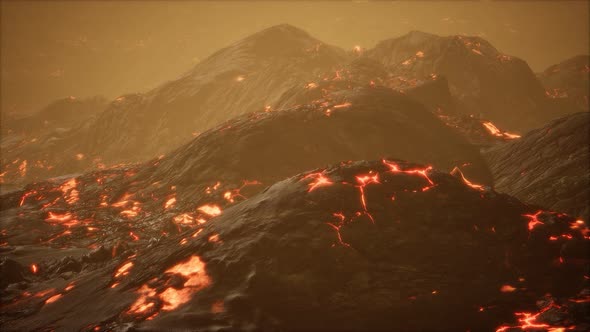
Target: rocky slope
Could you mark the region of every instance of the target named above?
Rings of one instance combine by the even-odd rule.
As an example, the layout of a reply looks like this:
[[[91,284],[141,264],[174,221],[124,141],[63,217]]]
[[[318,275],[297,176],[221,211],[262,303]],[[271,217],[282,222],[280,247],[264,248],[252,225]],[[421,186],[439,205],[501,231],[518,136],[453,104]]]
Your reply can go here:
[[[68,97],[54,102],[38,112],[24,117],[18,117],[8,114],[2,114],[1,155],[0,182],[3,192],[17,188],[27,183],[47,178],[51,174],[62,174],[72,170],[83,170],[87,165],[79,160],[85,156],[75,156],[80,152],[75,152],[66,156],[62,152],[58,154],[51,150],[54,144],[91,121],[98,114],[106,108],[108,101],[102,97],[80,99],[73,97]],[[58,173],[55,173],[55,157],[65,159]],[[74,167],[68,168],[68,164]]]
[[[453,95],[462,102],[469,113],[488,119],[502,127],[522,133],[545,124],[551,120],[573,111],[571,105],[563,104],[546,97],[542,86],[526,63],[521,59],[501,53],[487,41],[479,37],[457,36],[439,36],[417,31],[413,31],[401,37],[383,41],[374,48],[367,51],[367,56],[377,60],[389,69],[398,80],[400,86],[414,85],[433,76],[443,76],[447,78]]]
[[[336,95],[330,100],[281,111],[261,112],[243,116],[225,123],[201,135],[172,153],[142,164],[88,173],[73,178],[65,177],[30,185],[26,189],[2,196],[1,225],[9,244],[18,245],[43,243],[48,245],[73,244],[71,234],[63,234],[73,225],[82,234],[93,235],[88,237],[74,237],[81,248],[117,240],[112,234],[133,233],[143,240],[148,240],[171,227],[173,231],[184,224],[208,217],[206,212],[197,210],[203,206],[213,206],[221,210],[258,192],[266,186],[291,175],[330,164],[362,159],[401,158],[416,160],[449,172],[458,166],[468,179],[478,184],[491,186],[492,177],[477,150],[443,124],[423,106],[402,95],[387,89],[363,88]],[[38,228],[39,232],[21,232],[23,221]],[[106,231],[100,232],[88,231],[87,227]],[[168,199],[175,203],[165,209]]]
[[[206,330],[321,330],[330,331],[353,330],[506,330],[515,325],[527,330],[531,324],[581,331],[588,327],[587,295],[577,293],[586,282],[584,272],[587,267],[585,252],[589,243],[586,224],[567,216],[538,210],[507,196],[470,185],[462,179],[419,165],[392,160],[354,162],[304,173],[287,179],[201,223],[188,224],[189,229],[179,234],[163,233],[148,246],[138,240],[125,245],[102,247],[89,254],[36,264],[29,270],[16,261],[6,259],[2,264],[3,274],[12,276],[12,284],[2,291],[3,307],[1,321],[5,330],[42,329],[96,331],[126,329],[149,331],[193,329]],[[533,302],[548,293],[571,300],[561,306],[546,296],[538,314]],[[514,311],[526,321],[514,321]]]
[[[579,55],[549,67],[543,72],[537,75],[539,79],[546,89],[546,95],[551,98],[555,98],[569,101],[584,110],[588,111],[589,107],[588,95],[590,88],[589,81],[590,83],[590,56],[586,55]]]
[[[587,220],[590,216],[590,208],[588,203],[590,199],[590,153],[588,143],[588,136],[590,132],[590,113],[585,112],[575,114],[559,119],[544,127],[531,132],[522,138],[513,142],[497,146],[487,151],[484,155],[494,176],[496,190],[515,196],[523,201],[540,205],[555,211],[566,212]]]

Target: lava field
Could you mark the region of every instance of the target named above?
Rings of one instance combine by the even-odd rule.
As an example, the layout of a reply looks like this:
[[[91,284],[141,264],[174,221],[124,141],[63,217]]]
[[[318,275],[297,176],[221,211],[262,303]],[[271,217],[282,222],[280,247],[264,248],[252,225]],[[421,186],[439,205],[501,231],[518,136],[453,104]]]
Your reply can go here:
[[[145,93],[123,95],[112,101],[64,99],[52,104],[31,118],[13,119],[2,130],[2,154],[0,218],[0,328],[7,331],[590,331],[590,166],[588,138],[587,56],[565,61],[536,76],[525,61],[502,53],[481,37],[439,36],[416,31],[378,43],[374,48],[348,51],[326,44],[295,27],[285,24],[260,31],[216,52],[182,76]]]

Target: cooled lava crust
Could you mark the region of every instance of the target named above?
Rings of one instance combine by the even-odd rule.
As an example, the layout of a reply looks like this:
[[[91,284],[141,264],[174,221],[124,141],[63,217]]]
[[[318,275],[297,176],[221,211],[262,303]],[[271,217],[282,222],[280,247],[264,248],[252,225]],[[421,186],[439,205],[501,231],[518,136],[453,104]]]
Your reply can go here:
[[[385,159],[371,162],[350,162],[301,174],[276,183],[260,193],[179,234],[163,236],[148,246],[133,242],[115,255],[110,247],[103,247],[86,256],[41,264],[31,273],[16,263],[2,263],[5,271],[20,272],[23,280],[3,290],[2,324],[7,330],[99,330],[126,329],[142,331],[207,330],[361,331],[392,330],[506,330],[526,324],[514,318],[514,313],[528,314],[526,322],[549,327],[570,327],[581,331],[588,327],[588,294],[579,292],[587,281],[588,228],[585,222],[564,215],[541,210],[430,167]],[[547,297],[541,312],[536,314],[535,300],[548,294],[577,300],[558,305]],[[73,272],[65,268],[67,264],[79,267]]]

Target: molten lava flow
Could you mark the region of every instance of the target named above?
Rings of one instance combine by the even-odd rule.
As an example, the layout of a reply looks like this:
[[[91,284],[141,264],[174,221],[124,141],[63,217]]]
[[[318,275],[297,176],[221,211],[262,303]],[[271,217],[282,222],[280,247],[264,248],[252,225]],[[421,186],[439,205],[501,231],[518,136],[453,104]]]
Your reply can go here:
[[[535,213],[536,214],[530,215],[532,214],[523,214],[523,216],[529,218],[528,227],[529,231],[532,231],[536,226],[544,224],[544,223],[537,219],[544,211],[540,210]]]
[[[432,166],[429,166],[423,169],[401,170],[397,164],[386,160],[382,160],[383,164],[389,167],[389,172],[394,173],[401,173],[412,174],[420,176],[424,178],[430,185],[422,188],[422,191],[426,191],[430,189],[435,186],[435,183],[429,178],[428,173],[432,170]]]
[[[497,137],[500,137],[508,139],[514,139],[519,138],[522,136],[516,134],[512,134],[507,132],[503,132],[497,128],[494,124],[488,121],[484,121],[486,122],[482,122],[483,125],[490,134]]]
[[[77,181],[74,177],[61,185],[59,188],[63,194],[63,197],[66,202],[71,205],[76,203],[79,199],[79,193],[77,189]]]
[[[314,173],[311,173],[303,177],[303,179],[313,179],[313,181],[308,184],[309,190],[308,188],[308,192],[312,192],[314,190],[319,187],[328,186],[333,184],[333,182],[325,176],[323,172],[318,172]]]
[[[165,271],[163,275],[176,275],[181,276],[184,282],[180,287],[168,287],[158,293],[157,289],[149,287],[146,283],[138,289],[139,298],[133,303],[127,313],[142,316],[153,316],[153,312],[157,307],[161,305],[161,310],[166,311],[174,310],[191,300],[192,296],[197,292],[206,287],[211,283],[210,279],[205,270],[205,263],[197,256],[191,256],[189,259],[174,266]]]
[[[48,217],[44,220],[51,223],[54,222],[59,223],[67,227],[77,224],[78,221],[73,219],[72,220],[73,216],[70,212],[62,214],[52,212],[48,212]]]
[[[219,215],[223,212],[222,211],[220,207],[216,205],[206,204],[207,205],[200,206],[197,210],[209,216],[214,217]]]
[[[575,327],[550,326],[550,324],[544,323],[538,321],[539,316],[547,311],[552,308],[560,308],[560,306],[551,301],[550,304],[543,307],[540,311],[536,313],[524,312],[516,312],[515,316],[519,317],[517,322],[521,325],[511,326],[505,325],[500,327],[496,329],[496,332],[503,332],[512,330],[516,329],[525,330],[534,330],[553,331],[553,332],[569,330]]]
[[[472,188],[478,190],[484,190],[484,189],[483,185],[475,184],[466,179],[464,175],[458,167],[454,167],[454,169],[449,173],[452,175],[456,175],[460,176],[460,177],[463,182],[463,183]]]

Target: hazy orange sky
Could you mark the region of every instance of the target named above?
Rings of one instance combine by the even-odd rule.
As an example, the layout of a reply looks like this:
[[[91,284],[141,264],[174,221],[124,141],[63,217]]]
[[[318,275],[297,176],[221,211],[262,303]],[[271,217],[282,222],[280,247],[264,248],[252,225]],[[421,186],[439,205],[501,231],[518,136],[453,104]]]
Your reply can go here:
[[[408,2],[326,1],[321,2],[289,1],[120,1],[99,2],[83,1],[45,1],[27,2],[1,1],[1,112],[28,112],[39,109],[55,99],[71,95],[79,97],[102,95],[111,98],[124,93],[144,91],[176,77],[216,50],[266,27],[287,22],[307,31],[324,42],[349,49],[356,45],[370,47],[380,40],[399,36],[411,30],[420,30],[442,35],[457,34],[481,35],[502,51],[525,59],[534,70],[538,71],[574,55],[589,53],[589,1],[431,1]]]

